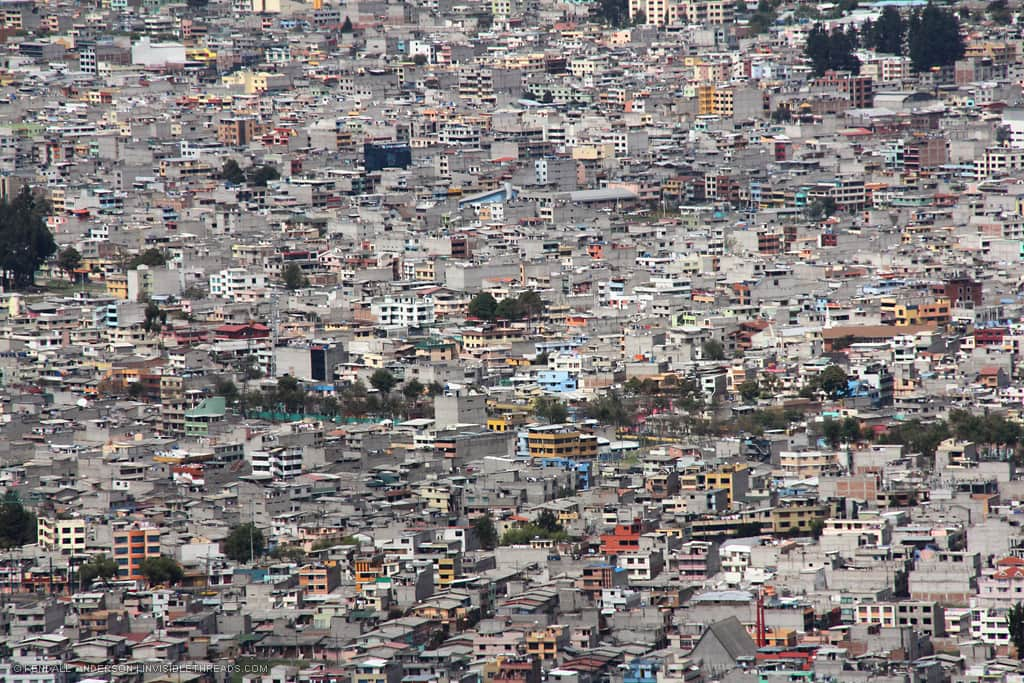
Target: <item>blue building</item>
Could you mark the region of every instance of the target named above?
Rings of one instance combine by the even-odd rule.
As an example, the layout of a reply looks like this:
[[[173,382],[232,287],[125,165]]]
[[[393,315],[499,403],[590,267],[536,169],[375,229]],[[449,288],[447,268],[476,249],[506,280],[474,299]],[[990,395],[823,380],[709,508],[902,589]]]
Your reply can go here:
[[[542,390],[547,393],[563,393],[577,390],[577,377],[565,371],[552,371],[548,370],[538,372],[537,377],[537,383]]]

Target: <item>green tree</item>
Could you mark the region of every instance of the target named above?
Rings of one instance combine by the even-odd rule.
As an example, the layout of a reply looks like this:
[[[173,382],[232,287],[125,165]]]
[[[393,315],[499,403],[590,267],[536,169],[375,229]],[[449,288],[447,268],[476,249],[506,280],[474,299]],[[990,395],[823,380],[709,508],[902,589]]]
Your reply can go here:
[[[295,263],[289,263],[282,271],[282,281],[287,290],[293,291],[308,286],[309,282],[299,265]]]
[[[147,332],[152,333],[159,333],[166,323],[167,315],[155,302],[150,301],[145,308],[144,315],[143,329]]]
[[[165,556],[145,558],[139,565],[139,571],[146,579],[150,585],[171,585],[179,583],[185,576],[181,566],[172,558]]]
[[[1018,659],[1024,659],[1024,606],[1021,602],[1017,602],[1007,610],[1006,621],[1011,641],[1015,648]]]
[[[814,73],[818,76],[822,76],[827,70],[844,70],[859,74],[860,66],[859,59],[853,54],[856,44],[855,34],[848,33],[837,27],[830,34],[823,26],[819,24],[814,26],[808,34],[804,52],[806,57],[810,60]]]
[[[108,580],[117,577],[118,573],[118,565],[116,561],[108,557],[104,554],[100,554],[79,566],[78,571],[79,586],[87,587],[91,585],[95,580],[100,579],[106,584]]]
[[[59,252],[57,261],[57,265],[69,278],[73,279],[75,270],[81,266],[82,262],[82,258],[80,252],[72,246],[69,246]]]
[[[826,419],[823,424],[822,431],[825,441],[833,448],[837,448],[841,441],[841,426],[839,422],[831,419]]]
[[[748,26],[752,34],[757,35],[767,32],[777,20],[777,13],[776,8],[778,4],[778,0],[759,0],[756,10],[751,16],[748,22]]]
[[[702,343],[701,350],[701,356],[703,360],[721,361],[726,359],[724,347],[720,341],[714,339],[710,339]]]
[[[18,547],[36,542],[36,518],[34,514],[25,509],[17,493],[9,490],[0,502],[0,548],[9,548]]]
[[[370,378],[370,385],[387,396],[397,384],[398,380],[391,372],[386,369],[382,368],[375,371]]]
[[[499,319],[508,320],[520,320],[523,316],[523,311],[520,305],[517,297],[507,297],[498,302],[495,312],[495,317]]]
[[[760,395],[760,385],[756,378],[744,381],[737,388],[738,392],[742,400],[746,403],[755,403]]]
[[[534,523],[541,528],[550,533],[556,533],[562,531],[563,529],[562,525],[558,522],[556,515],[550,510],[543,510],[535,521]]]
[[[609,390],[608,392],[588,402],[585,409],[585,413],[589,418],[597,420],[602,423],[618,427],[628,426],[632,421],[632,416],[629,410],[624,404],[622,396],[616,390]]]
[[[427,385],[427,395],[432,398],[439,395],[443,394],[445,389],[443,385],[436,381],[434,381]]]
[[[846,418],[842,421],[840,433],[842,440],[848,443],[853,443],[858,442],[862,439],[863,433],[860,421],[851,416]]]
[[[629,22],[629,17],[628,0],[598,0],[595,11],[598,20],[607,25],[614,27],[621,27],[626,26]]]
[[[351,20],[349,16],[346,16],[340,30],[340,32],[344,34],[353,32],[353,25]]]
[[[468,306],[468,314],[473,317],[484,320],[492,320],[494,319],[498,303],[490,293],[483,292],[473,297]]]
[[[131,258],[128,264],[128,269],[134,269],[141,265],[145,265],[148,267],[157,267],[165,265],[167,261],[165,254],[160,250],[156,248],[149,248]]]
[[[248,563],[253,561],[264,553],[265,541],[262,531],[251,523],[244,523],[233,528],[224,542],[224,553],[228,558],[240,563]]]
[[[275,559],[283,561],[301,563],[305,562],[308,556],[306,552],[301,547],[292,545],[284,546],[279,545],[270,552],[270,556]]]
[[[837,206],[835,200],[831,197],[815,198],[811,203],[807,205],[806,212],[809,219],[816,221],[829,217],[835,214],[837,210]]]
[[[280,178],[280,173],[276,167],[270,164],[263,164],[263,165],[251,167],[246,173],[246,178],[249,184],[255,187],[266,187],[269,182]]]
[[[907,30],[907,24],[897,7],[890,5],[884,8],[879,18],[869,29],[864,31],[865,44],[879,52],[897,55],[903,54]]]
[[[423,395],[425,386],[416,379],[412,379],[405,384],[402,389],[402,392],[406,399],[411,400],[417,399]]]
[[[953,13],[937,6],[930,0],[924,9],[913,14],[909,23],[908,38],[908,51],[912,67],[917,72],[927,71],[937,67],[950,66],[965,54],[965,42],[961,33],[959,21]]]
[[[479,541],[482,548],[489,550],[494,548],[498,542],[498,534],[490,513],[486,513],[478,517],[473,521],[472,525],[476,532]]]
[[[228,183],[236,185],[240,185],[245,182],[246,174],[236,160],[228,158],[223,164],[219,175],[220,179]]]
[[[774,123],[785,123],[792,120],[792,115],[788,106],[784,106],[780,104],[772,113],[771,118]]]
[[[1013,16],[1008,6],[1007,0],[993,0],[987,5],[986,12],[993,23],[1001,25],[1011,25],[1013,22]]]
[[[848,377],[846,372],[840,367],[836,365],[830,365],[817,375],[815,380],[817,387],[821,389],[830,399],[835,399],[845,396],[848,386]]]
[[[924,423],[916,419],[906,423],[892,427],[878,436],[879,443],[903,445],[909,453],[920,453],[928,457],[933,457],[938,445],[952,435],[948,424],[942,419],[931,423]]]
[[[421,66],[425,65],[428,61],[427,56],[421,53],[414,55],[413,62],[416,66]]]
[[[221,377],[216,380],[214,391],[216,395],[224,397],[227,402],[231,403],[239,398],[239,392],[237,387],[232,379],[227,377]]]
[[[516,299],[519,310],[521,315],[530,318],[534,318],[544,314],[547,308],[547,305],[536,291],[530,290],[520,294]]]
[[[299,412],[303,411],[307,394],[304,388],[295,377],[288,375],[284,375],[278,379],[276,387],[272,390],[271,403],[280,406],[287,412]]]
[[[0,201],[0,279],[7,288],[22,288],[34,285],[34,276],[40,265],[57,251],[57,246],[50,231],[46,225],[46,217],[50,209],[49,204],[37,196],[30,187],[24,186],[14,199]]]
[[[556,398],[547,396],[542,396],[535,399],[533,403],[533,411],[536,415],[550,424],[560,424],[566,422],[568,416],[568,412],[564,404]]]

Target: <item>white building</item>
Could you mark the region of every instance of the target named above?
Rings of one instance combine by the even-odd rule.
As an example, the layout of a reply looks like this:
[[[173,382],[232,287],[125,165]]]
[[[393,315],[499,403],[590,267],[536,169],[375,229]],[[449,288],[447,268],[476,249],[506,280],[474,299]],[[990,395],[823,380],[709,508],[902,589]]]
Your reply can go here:
[[[303,466],[303,447],[279,447],[268,450],[255,450],[250,453],[251,466],[253,475],[268,474],[277,479],[290,478],[301,475]]]
[[[433,302],[413,296],[386,296],[375,300],[371,305],[371,311],[381,325],[415,327],[420,327],[435,324],[435,311]]]
[[[267,284],[267,276],[262,273],[251,273],[243,268],[229,268],[210,275],[210,295],[231,301],[250,300],[263,297]]]

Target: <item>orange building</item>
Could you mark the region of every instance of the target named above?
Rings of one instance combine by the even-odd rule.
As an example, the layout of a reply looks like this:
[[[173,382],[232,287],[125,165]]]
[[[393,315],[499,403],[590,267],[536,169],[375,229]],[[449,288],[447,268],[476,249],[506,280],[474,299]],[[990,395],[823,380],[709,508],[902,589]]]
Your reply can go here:
[[[118,578],[124,580],[137,580],[143,578],[140,569],[142,562],[146,559],[161,556],[160,546],[161,530],[154,525],[135,523],[115,528],[113,532],[113,548],[114,558],[118,566]]]
[[[628,524],[617,524],[611,534],[601,534],[601,552],[605,554],[613,554],[638,552],[640,536],[642,532],[642,522],[636,519]]]

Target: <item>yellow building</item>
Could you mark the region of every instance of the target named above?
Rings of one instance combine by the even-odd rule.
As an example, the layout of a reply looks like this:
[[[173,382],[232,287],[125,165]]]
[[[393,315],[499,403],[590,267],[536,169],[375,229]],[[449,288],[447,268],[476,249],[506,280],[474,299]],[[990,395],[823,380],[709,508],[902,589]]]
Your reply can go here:
[[[52,519],[45,517],[39,517],[37,521],[37,541],[40,547],[48,551],[58,551],[65,554],[84,552],[86,548],[86,523],[84,519],[77,518],[67,519]]]
[[[123,275],[111,275],[106,278],[106,290],[109,295],[122,300],[128,300],[128,290],[127,277]]]
[[[585,434],[575,429],[561,425],[550,425],[548,426],[530,428],[527,437],[527,445],[530,456],[536,458],[595,458],[597,454],[597,436]]]
[[[727,504],[731,505],[733,501],[745,495],[749,486],[749,467],[745,464],[729,464],[714,470],[699,472],[694,472],[683,475],[680,480],[681,488],[691,490],[709,490],[724,489],[727,493]]]

